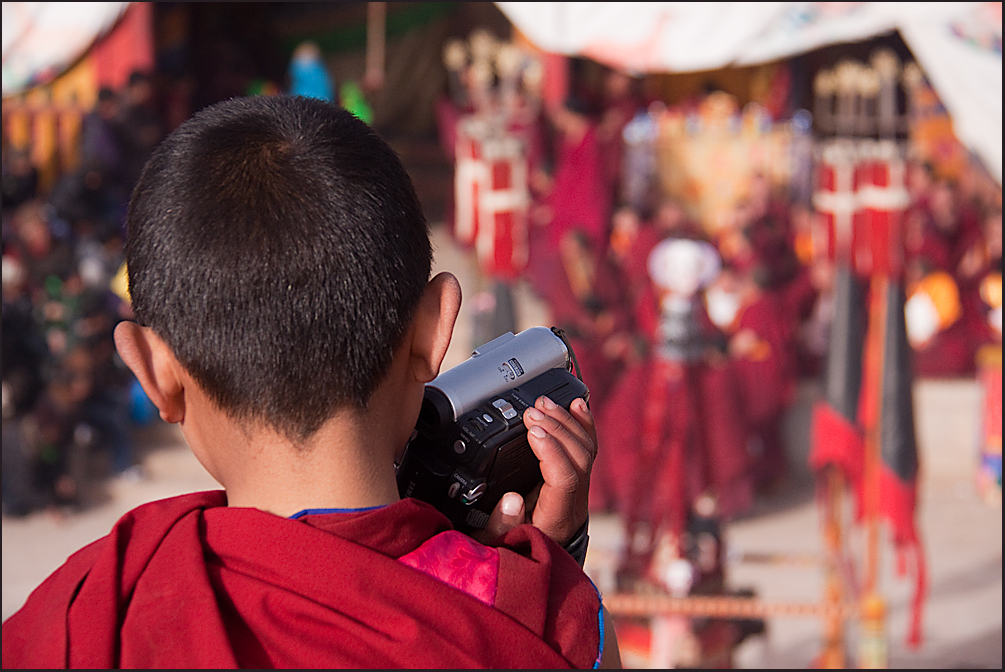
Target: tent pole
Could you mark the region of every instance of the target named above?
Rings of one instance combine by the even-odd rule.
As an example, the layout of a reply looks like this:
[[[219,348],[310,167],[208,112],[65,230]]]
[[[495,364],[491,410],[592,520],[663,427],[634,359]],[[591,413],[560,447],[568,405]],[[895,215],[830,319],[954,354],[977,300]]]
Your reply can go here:
[[[870,289],[870,325],[867,340],[865,380],[866,396],[872,408],[866,408],[865,446],[863,484],[863,498],[866,532],[864,579],[861,612],[862,627],[858,666],[863,669],[884,669],[888,666],[885,633],[885,603],[878,591],[878,580],[880,560],[880,472],[881,468],[880,421],[882,410],[882,378],[886,324],[885,319],[889,279],[881,275],[873,275]]]
[[[842,523],[843,501],[845,491],[844,476],[838,468],[830,465],[823,476],[825,491],[821,503],[824,507],[824,538],[828,562],[826,568],[824,602],[829,608],[824,623],[824,647],[817,664],[823,669],[843,669],[847,667],[844,644],[845,636],[844,627],[845,615],[836,609],[846,601],[846,589],[841,572],[844,539]]]
[[[365,87],[372,92],[378,90],[383,87],[385,72],[386,31],[386,2],[367,2],[367,32],[364,81]]]

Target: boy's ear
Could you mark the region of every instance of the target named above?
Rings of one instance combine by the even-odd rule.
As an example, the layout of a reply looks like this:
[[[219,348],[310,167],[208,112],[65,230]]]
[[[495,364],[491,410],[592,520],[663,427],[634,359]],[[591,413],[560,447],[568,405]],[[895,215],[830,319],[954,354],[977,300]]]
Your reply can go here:
[[[417,379],[424,383],[431,381],[437,375],[450,343],[455,322],[460,309],[461,291],[458,280],[451,273],[440,273],[429,282],[422,296],[413,321],[411,352],[411,360],[414,373]]]
[[[118,353],[137,378],[150,400],[159,410],[161,418],[167,422],[174,423],[181,422],[185,416],[185,406],[184,385],[180,375],[180,364],[171,350],[153,330],[133,322],[123,321],[115,328],[114,339]]]

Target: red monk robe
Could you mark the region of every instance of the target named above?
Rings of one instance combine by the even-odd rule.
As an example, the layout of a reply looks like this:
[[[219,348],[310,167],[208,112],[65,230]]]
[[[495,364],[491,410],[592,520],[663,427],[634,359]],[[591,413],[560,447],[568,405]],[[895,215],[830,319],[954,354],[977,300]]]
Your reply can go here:
[[[618,71],[611,71],[605,76],[604,87],[604,109],[598,129],[598,135],[604,160],[604,175],[615,201],[619,200],[619,188],[622,182],[622,166],[624,151],[624,144],[623,134],[625,127],[633,118],[642,103],[633,93],[633,80],[628,74]]]
[[[251,508],[228,508],[222,490],[185,495],[144,505],[125,515],[108,535],[74,554],[30,596],[24,607],[3,624],[3,667],[253,668],[590,667],[600,658],[599,596],[572,558],[535,528],[525,525],[509,531],[499,548],[486,547],[451,529],[448,520],[428,505],[409,498],[377,509],[305,515],[289,520]]]
[[[768,486],[782,478],[787,473],[787,460],[782,429],[784,414],[794,398],[797,367],[793,323],[778,295],[749,287],[731,332],[729,351],[733,359],[740,387],[749,445],[753,448],[755,481],[760,486]]]
[[[608,233],[607,228],[611,207],[611,196],[606,184],[596,128],[581,117],[582,132],[567,132],[562,135],[556,157],[556,169],[552,191],[548,201],[553,217],[548,227],[548,250],[556,251],[566,233],[574,229],[582,230],[589,238],[593,249],[606,252]]]
[[[608,220],[611,208],[611,195],[606,187],[596,128],[585,116],[563,108],[552,111],[552,118],[559,132],[555,160],[556,167],[553,179],[542,178],[540,171],[532,179],[531,190],[541,194],[540,203],[531,209],[531,218],[542,230],[532,230],[529,237],[530,255],[527,272],[537,290],[543,293],[556,279],[556,274],[560,272],[554,260],[566,235],[575,230],[583,232],[590,241],[590,246],[600,254],[606,254],[608,243]]]

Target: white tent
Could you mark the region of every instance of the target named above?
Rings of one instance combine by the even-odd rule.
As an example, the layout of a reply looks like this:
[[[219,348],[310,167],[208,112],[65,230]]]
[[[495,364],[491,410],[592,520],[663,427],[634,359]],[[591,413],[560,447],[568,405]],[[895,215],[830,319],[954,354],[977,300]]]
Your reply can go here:
[[[772,61],[831,44],[859,41],[898,29],[953,118],[956,135],[983,160],[1000,184],[1002,177],[1002,3],[979,2],[939,3],[716,2],[706,3],[676,2],[496,2],[500,9],[527,38],[546,51],[588,57],[610,66],[636,72],[689,72]]]
[[[2,93],[4,97],[16,94],[37,83],[59,74],[84,54],[94,41],[112,27],[128,6],[129,2],[2,2]]]

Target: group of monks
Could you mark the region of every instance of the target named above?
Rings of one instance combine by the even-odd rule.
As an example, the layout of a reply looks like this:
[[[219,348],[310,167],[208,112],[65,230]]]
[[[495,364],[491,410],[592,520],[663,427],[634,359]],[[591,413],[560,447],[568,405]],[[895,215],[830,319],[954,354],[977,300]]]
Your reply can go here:
[[[654,195],[646,213],[619,202],[620,164],[624,146],[621,132],[639,107],[616,72],[608,81],[606,107],[595,115],[577,98],[546,114],[554,135],[551,169],[531,171],[530,262],[525,275],[550,309],[553,323],[569,333],[584,380],[589,386],[601,444],[591,486],[591,509],[600,512],[618,512],[626,523],[646,528],[651,551],[660,535],[682,536],[698,509],[722,521],[748,510],[756,493],[770,493],[784,482],[788,468],[782,423],[801,377],[819,376],[827,350],[834,263],[819,251],[820,221],[810,204],[789,202],[763,175],[751,175],[746,197],[736,206],[731,222],[713,234],[688,217],[682,202]],[[996,184],[980,189],[937,178],[931,166],[916,160],[910,164],[911,205],[905,214],[908,293],[932,289],[940,322],[923,341],[914,338],[916,376],[972,376],[976,349],[996,336],[988,324],[988,302],[980,297],[982,281],[1001,268],[1001,190]],[[667,334],[668,292],[652,279],[653,250],[666,240],[700,241],[715,252],[717,270],[697,283],[688,316],[699,356],[678,356],[660,346]],[[954,309],[941,306],[947,296],[958,304]]]
[[[923,377],[969,377],[974,375],[977,351],[984,345],[1001,342],[1001,257],[1002,243],[1001,188],[977,170],[968,169],[956,180],[940,176],[930,164],[915,162],[909,167],[908,184],[912,202],[905,214],[906,269],[909,298],[907,313],[908,333],[914,352],[915,375]]]

